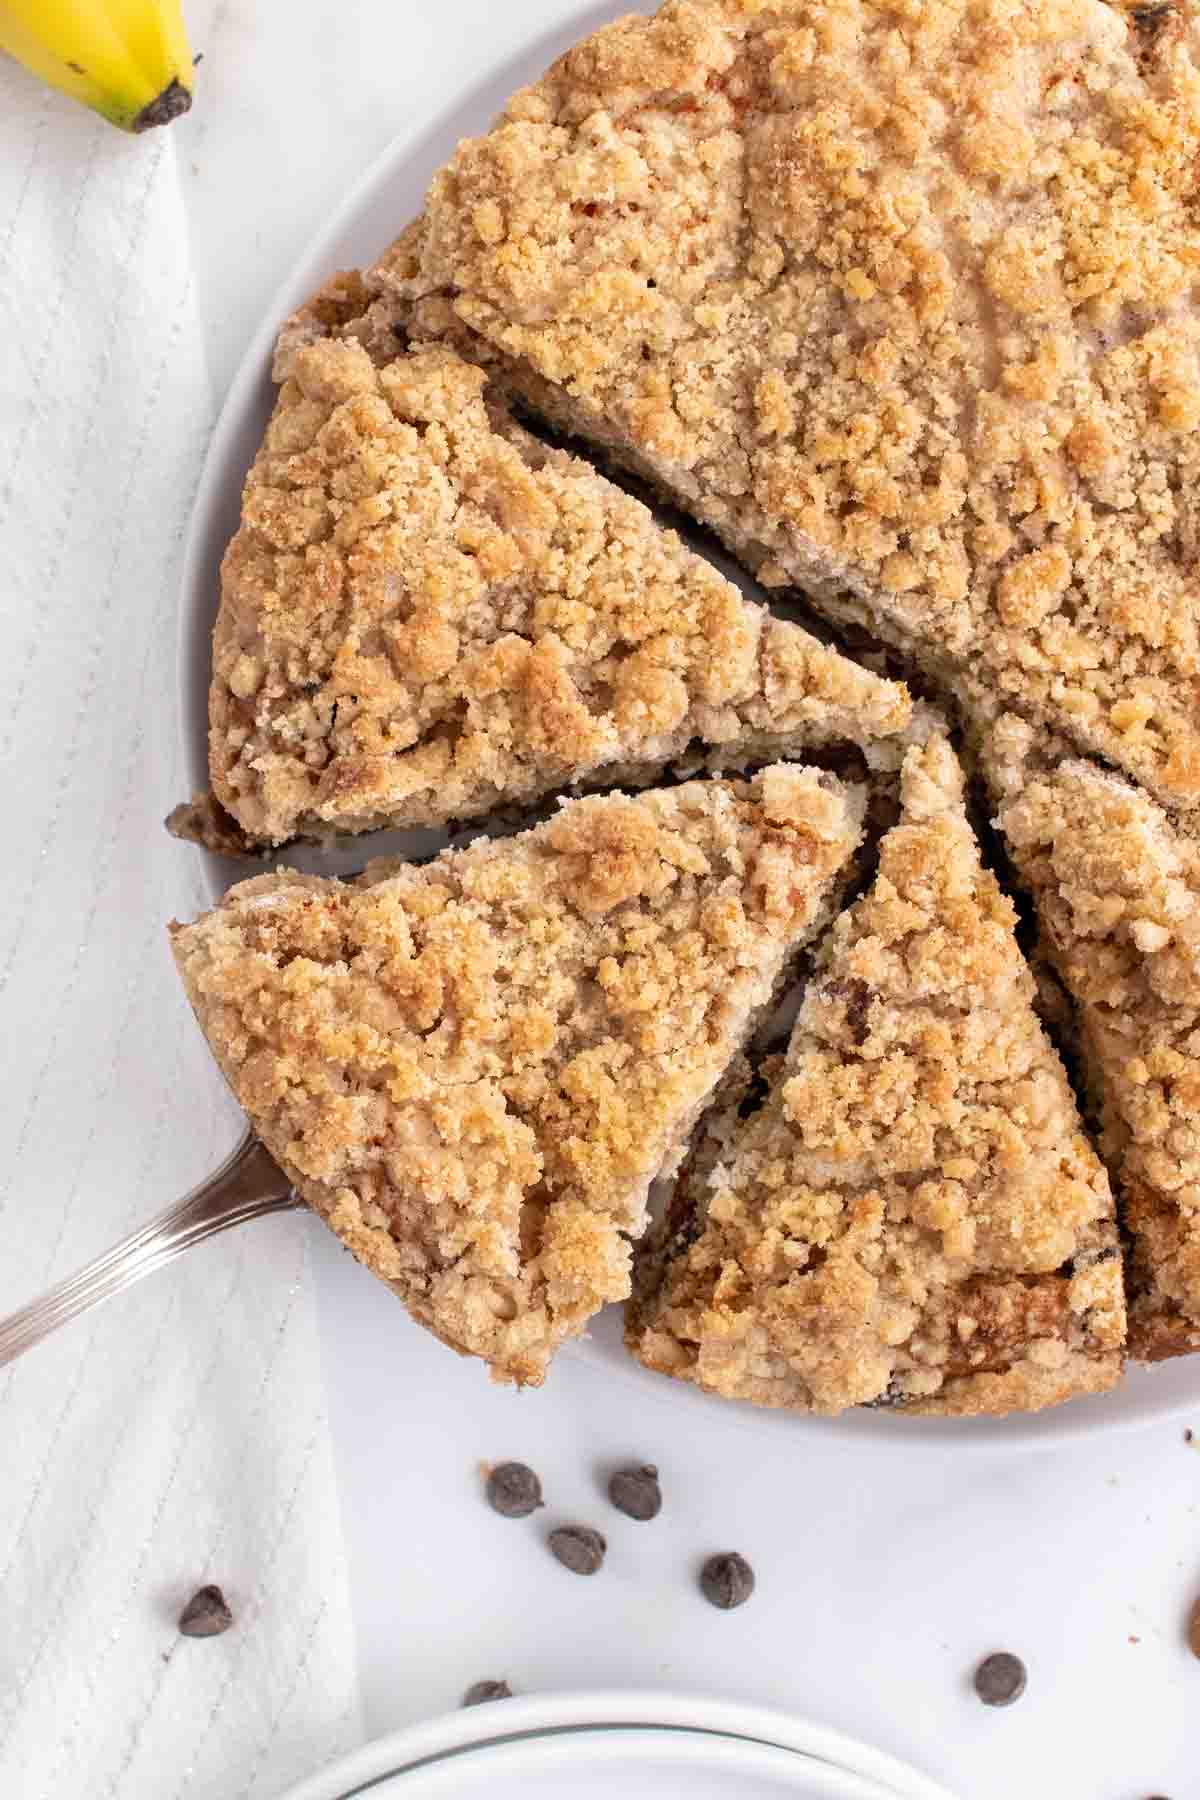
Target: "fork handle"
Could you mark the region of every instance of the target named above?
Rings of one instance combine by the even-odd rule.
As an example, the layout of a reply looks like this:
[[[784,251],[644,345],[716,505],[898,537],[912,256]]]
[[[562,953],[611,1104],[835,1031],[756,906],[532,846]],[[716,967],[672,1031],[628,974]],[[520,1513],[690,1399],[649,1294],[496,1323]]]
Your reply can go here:
[[[23,1308],[0,1321],[0,1368],[15,1360],[41,1340],[88,1309],[107,1300],[211,1236],[255,1218],[302,1205],[285,1176],[259,1142],[248,1132],[223,1164],[205,1180],[149,1222]]]

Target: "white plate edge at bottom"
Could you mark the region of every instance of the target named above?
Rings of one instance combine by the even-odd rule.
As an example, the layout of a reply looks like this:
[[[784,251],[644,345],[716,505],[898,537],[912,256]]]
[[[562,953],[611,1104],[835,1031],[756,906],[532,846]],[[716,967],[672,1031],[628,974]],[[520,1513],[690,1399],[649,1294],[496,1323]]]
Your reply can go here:
[[[344,1795],[339,1800],[372,1800],[372,1796],[458,1795],[463,1774],[469,1783],[505,1784],[502,1792],[515,1792],[513,1778],[536,1776],[560,1778],[562,1766],[586,1770],[594,1793],[597,1776],[610,1780],[615,1762],[621,1765],[628,1781],[631,1757],[645,1764],[637,1772],[661,1782],[666,1774],[672,1785],[700,1770],[734,1778],[739,1793],[744,1782],[756,1777],[755,1793],[764,1793],[767,1778],[773,1794],[782,1788],[801,1793],[801,1800],[902,1800],[894,1789],[845,1767],[763,1740],[683,1727],[643,1726],[577,1726],[497,1738],[405,1765]]]
[[[446,1714],[377,1739],[308,1778],[282,1796],[280,1800],[342,1800],[347,1793],[450,1750],[583,1727],[643,1727],[686,1730],[786,1749],[874,1782],[896,1800],[957,1800],[949,1790],[888,1754],[833,1730],[773,1709],[696,1695],[611,1691],[528,1696]]]

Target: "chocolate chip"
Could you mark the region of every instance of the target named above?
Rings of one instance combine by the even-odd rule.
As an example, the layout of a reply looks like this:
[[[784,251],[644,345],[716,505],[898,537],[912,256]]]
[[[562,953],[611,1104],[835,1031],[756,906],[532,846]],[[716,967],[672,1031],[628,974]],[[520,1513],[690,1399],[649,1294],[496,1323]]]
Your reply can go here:
[[[207,1584],[195,1592],[179,1615],[178,1628],[182,1635],[198,1638],[204,1638],[222,1634],[233,1625],[233,1615],[219,1586]]]
[[[1155,60],[1163,42],[1167,41],[1169,27],[1175,18],[1177,9],[1172,4],[1155,4],[1135,7],[1130,14],[1136,35],[1133,47],[1142,74],[1146,73],[1146,62]]]
[[[474,1682],[465,1693],[462,1704],[465,1708],[488,1702],[512,1698],[512,1692],[506,1680],[485,1680]]]
[[[731,1610],[744,1604],[751,1596],[755,1587],[755,1576],[752,1568],[745,1558],[736,1552],[716,1554],[708,1559],[703,1566],[700,1577],[700,1585],[705,1598],[714,1606],[723,1610]]]
[[[986,1705],[1000,1707],[1007,1706],[1018,1700],[1025,1691],[1027,1675],[1025,1666],[1020,1658],[1010,1653],[998,1652],[990,1655],[981,1662],[975,1672],[974,1685],[979,1698]]]
[[[1190,1649],[1196,1657],[1200,1659],[1200,1600],[1197,1600],[1192,1608],[1188,1622],[1187,1639]]]
[[[606,1541],[600,1533],[589,1527],[572,1525],[558,1528],[549,1534],[548,1543],[553,1554],[560,1563],[572,1572],[582,1575],[592,1575],[601,1567],[606,1553]]]
[[[615,1507],[634,1520],[647,1521],[657,1516],[662,1506],[662,1497],[657,1468],[654,1464],[619,1470],[611,1477],[608,1488],[609,1497]]]
[[[518,1518],[527,1516],[543,1505],[542,1491],[539,1478],[531,1468],[521,1462],[505,1462],[492,1469],[486,1484],[486,1497],[492,1508],[504,1517]]]
[[[831,980],[826,987],[826,993],[831,997],[843,1000],[846,1026],[856,1046],[861,1046],[869,1035],[867,1019],[872,999],[871,990],[865,981],[856,978],[848,980]]]

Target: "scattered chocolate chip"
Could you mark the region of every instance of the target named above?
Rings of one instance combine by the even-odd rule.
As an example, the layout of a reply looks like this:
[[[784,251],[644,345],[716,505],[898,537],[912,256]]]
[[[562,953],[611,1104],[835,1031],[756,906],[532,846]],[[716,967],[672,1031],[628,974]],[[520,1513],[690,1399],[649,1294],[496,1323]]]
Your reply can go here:
[[[1193,1442],[1194,1434],[1192,1428],[1185,1428],[1183,1435],[1185,1443],[1190,1444]]]
[[[465,1708],[488,1702],[504,1700],[512,1697],[512,1691],[506,1680],[482,1680],[474,1683],[465,1693],[462,1704]]]
[[[549,1534],[548,1543],[553,1554],[562,1565],[576,1574],[591,1575],[598,1571],[603,1562],[607,1547],[605,1538],[592,1528],[572,1525],[558,1528]]]
[[[1196,1657],[1200,1658],[1200,1600],[1197,1600],[1193,1606],[1189,1617],[1187,1639],[1190,1649]]]
[[[1010,1653],[998,1652],[990,1655],[981,1662],[975,1672],[974,1685],[979,1698],[985,1705],[1001,1707],[1014,1703],[1025,1691],[1027,1676],[1025,1665],[1020,1658]]]
[[[179,1615],[178,1628],[181,1634],[189,1637],[204,1638],[222,1634],[233,1625],[233,1615],[219,1586],[205,1585],[195,1592]]]
[[[610,1499],[618,1510],[637,1521],[647,1521],[657,1516],[662,1506],[662,1496],[656,1465],[646,1465],[639,1468],[628,1468],[615,1472],[609,1482],[608,1491]]]
[[[731,1610],[744,1604],[751,1596],[755,1587],[755,1573],[745,1558],[736,1552],[716,1554],[708,1559],[703,1566],[700,1577],[700,1585],[705,1598],[714,1606],[723,1610]]]
[[[539,1478],[531,1468],[521,1462],[505,1462],[492,1469],[486,1484],[486,1497],[492,1508],[504,1517],[518,1518],[527,1516],[543,1505],[542,1491]]]

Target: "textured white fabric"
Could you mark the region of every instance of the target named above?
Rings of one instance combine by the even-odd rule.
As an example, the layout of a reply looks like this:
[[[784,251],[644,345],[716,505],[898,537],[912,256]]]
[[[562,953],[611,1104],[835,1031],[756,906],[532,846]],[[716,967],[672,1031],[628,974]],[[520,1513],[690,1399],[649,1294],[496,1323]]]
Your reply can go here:
[[[0,773],[6,821],[0,903],[0,1308],[3,1315],[170,1201],[221,1158],[239,1128],[175,981],[163,926],[203,906],[197,855],[170,842],[160,820],[184,789],[178,769],[174,642],[179,548],[213,411],[197,323],[171,133],[127,140],[0,60]],[[352,1639],[306,1259],[309,1222],[285,1216],[214,1242],[46,1343],[0,1377],[0,1790],[7,1800],[217,1800],[271,1795],[359,1736]],[[236,1627],[211,1641],[179,1639],[174,1619],[191,1590],[216,1580],[236,1611]]]

